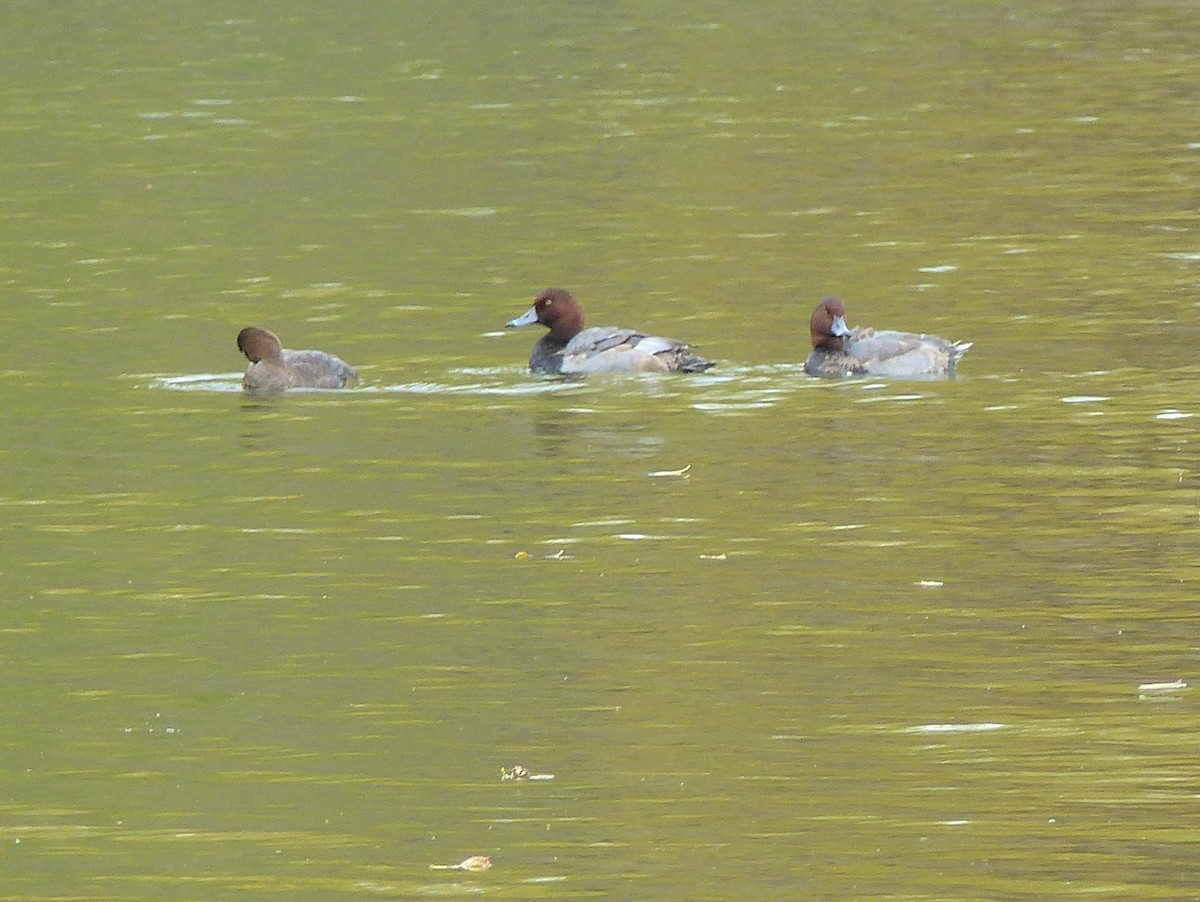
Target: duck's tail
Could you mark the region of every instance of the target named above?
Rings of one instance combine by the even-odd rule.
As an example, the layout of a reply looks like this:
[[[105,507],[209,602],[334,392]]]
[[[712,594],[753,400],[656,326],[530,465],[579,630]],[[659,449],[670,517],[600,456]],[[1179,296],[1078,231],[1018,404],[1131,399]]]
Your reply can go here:
[[[707,360],[693,354],[680,357],[678,361],[678,371],[688,373],[701,373],[715,366],[715,362]]]

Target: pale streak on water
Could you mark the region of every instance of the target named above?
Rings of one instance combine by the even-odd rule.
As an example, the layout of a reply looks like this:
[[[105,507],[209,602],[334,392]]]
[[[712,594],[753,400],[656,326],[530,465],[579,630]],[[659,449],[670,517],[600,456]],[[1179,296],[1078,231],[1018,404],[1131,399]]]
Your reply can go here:
[[[645,6],[310,5],[279,18],[175,3],[170,14],[97,0],[72,7],[7,3],[1,280],[7,293],[0,577],[4,761],[0,838],[5,894],[18,899],[339,898],[489,895],[511,898],[1184,898],[1196,895],[1193,689],[1144,690],[1194,680],[1197,528],[1195,150],[1197,55],[1191,4],[966,6],[908,4]],[[535,330],[499,331],[549,283],[575,289],[594,324],[614,322],[687,339],[720,367],[696,378],[548,380],[523,371]],[[802,374],[808,310],[828,292],[843,296],[855,324],[918,329],[976,342],[956,380],[815,382]],[[249,322],[274,327],[289,346],[327,348],[361,370],[351,391],[243,396],[234,335]],[[479,853],[494,858],[484,873],[429,871]],[[544,783],[499,780],[515,763],[556,776]]]

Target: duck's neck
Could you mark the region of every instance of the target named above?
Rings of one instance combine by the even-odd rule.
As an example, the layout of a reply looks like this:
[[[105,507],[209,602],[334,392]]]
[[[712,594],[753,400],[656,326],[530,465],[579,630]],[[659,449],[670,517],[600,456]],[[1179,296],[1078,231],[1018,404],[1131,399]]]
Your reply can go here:
[[[572,307],[561,311],[552,324],[547,337],[551,337],[563,347],[583,330],[584,318],[581,310],[576,307]]]
[[[829,333],[823,333],[813,332],[811,336],[812,344],[814,350],[832,353],[842,353],[844,350],[845,339],[841,336],[835,336]]]

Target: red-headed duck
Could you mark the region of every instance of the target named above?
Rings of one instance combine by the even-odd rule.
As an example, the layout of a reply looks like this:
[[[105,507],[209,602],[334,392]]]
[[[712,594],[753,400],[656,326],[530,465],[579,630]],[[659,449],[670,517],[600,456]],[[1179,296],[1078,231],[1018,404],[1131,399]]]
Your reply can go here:
[[[292,388],[343,388],[349,380],[358,378],[355,370],[335,356],[320,351],[283,349],[279,340],[271,331],[256,327],[245,327],[238,333],[237,346],[251,362],[243,378],[244,389],[267,391],[280,391]]]
[[[815,307],[810,322],[812,351],[805,363],[805,373],[819,376],[839,376],[862,375],[905,378],[951,374],[958,360],[972,346],[970,342],[952,342],[935,336],[895,331],[877,331],[868,327],[848,327],[843,303],[837,297],[826,297]]]
[[[634,330],[611,327],[583,328],[584,318],[582,309],[570,292],[559,288],[550,288],[538,295],[532,307],[524,314],[506,323],[506,327],[519,327],[536,323],[549,327],[549,332],[535,343],[529,361],[530,370],[536,372],[572,374],[631,372],[702,372],[715,364],[696,355],[687,344],[673,339],[645,335]]]

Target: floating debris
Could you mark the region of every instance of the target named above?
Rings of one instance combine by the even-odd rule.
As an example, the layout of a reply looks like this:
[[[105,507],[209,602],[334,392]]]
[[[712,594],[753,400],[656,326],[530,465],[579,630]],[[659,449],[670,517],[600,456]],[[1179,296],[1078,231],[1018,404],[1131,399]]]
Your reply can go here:
[[[470,857],[455,865],[445,865],[431,864],[429,869],[440,870],[482,871],[492,868],[492,862],[489,856],[477,856]]]
[[[522,560],[527,559],[529,556],[528,551],[521,550],[516,552],[514,556],[515,559]]]
[[[1143,692],[1150,691],[1166,691],[1181,690],[1187,687],[1187,683],[1182,679],[1178,679],[1170,682],[1156,682],[1140,684],[1137,690]]]
[[[723,552],[715,555],[705,554],[700,554],[699,558],[703,560],[710,560],[723,561],[727,559],[727,555]]]
[[[670,470],[652,471],[647,475],[651,477],[681,477],[686,478],[693,465],[689,464],[678,470]]]
[[[922,588],[939,588],[944,586],[943,581],[933,580],[919,580],[914,583],[915,586]]]
[[[553,774],[531,774],[527,768],[518,764],[513,766],[510,771],[501,766],[501,781],[514,780],[546,781],[555,779]]]
[[[565,549],[560,549],[556,552],[546,556],[546,559],[561,560],[565,559],[570,556],[566,554]]]

